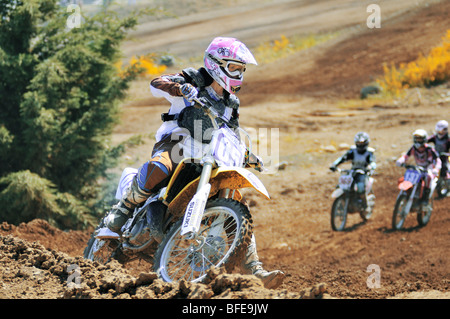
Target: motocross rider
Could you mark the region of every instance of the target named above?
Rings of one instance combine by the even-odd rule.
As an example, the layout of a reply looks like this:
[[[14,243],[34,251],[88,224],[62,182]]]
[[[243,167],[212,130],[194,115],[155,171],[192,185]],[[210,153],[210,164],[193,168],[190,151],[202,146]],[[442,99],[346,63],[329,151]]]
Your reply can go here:
[[[358,132],[354,138],[355,145],[350,148],[344,155],[334,161],[330,167],[330,170],[335,171],[340,164],[347,161],[352,161],[352,169],[363,169],[367,174],[356,174],[355,178],[355,182],[357,186],[357,192],[359,195],[364,209],[369,209],[367,205],[366,183],[369,175],[371,175],[376,168],[374,149],[368,146],[370,141],[369,135],[365,132]]]
[[[427,170],[424,189],[423,193],[422,202],[425,206],[428,205],[431,194],[430,190],[431,184],[432,179],[439,174],[439,171],[441,167],[441,162],[437,153],[434,148],[426,144],[427,138],[427,132],[423,129],[418,129],[413,132],[413,146],[395,162],[397,166],[402,166],[405,164],[409,157],[414,156],[415,161],[417,165],[422,167]]]
[[[152,80],[149,86],[154,97],[163,97],[171,103],[169,112],[161,115],[163,122],[156,134],[156,141],[150,159],[139,168],[136,176],[118,204],[113,206],[106,223],[109,229],[119,234],[121,228],[132,214],[136,206],[146,201],[149,196],[160,188],[169,179],[181,157],[182,149],[178,142],[182,142],[186,135],[192,135],[194,120],[199,118],[198,108],[193,107],[193,99],[197,97],[207,99],[223,119],[238,126],[239,109],[239,100],[235,94],[239,91],[247,64],[258,64],[249,49],[241,42],[235,38],[217,37],[210,44],[204,53],[204,66],[198,69],[187,68],[176,74],[163,75]],[[280,286],[286,274],[278,270],[269,272],[263,269],[257,253],[254,235],[241,266],[242,270],[248,274],[253,274],[260,278],[268,289]],[[201,123],[202,129],[211,125],[209,118],[202,113]],[[206,136],[200,136],[203,141]]]
[[[446,177],[448,170],[448,156],[441,153],[449,153],[450,147],[450,137],[448,133],[448,122],[444,120],[441,120],[436,123],[435,128],[435,133],[427,139],[427,143],[434,143],[436,152],[440,155],[441,164],[440,177]]]

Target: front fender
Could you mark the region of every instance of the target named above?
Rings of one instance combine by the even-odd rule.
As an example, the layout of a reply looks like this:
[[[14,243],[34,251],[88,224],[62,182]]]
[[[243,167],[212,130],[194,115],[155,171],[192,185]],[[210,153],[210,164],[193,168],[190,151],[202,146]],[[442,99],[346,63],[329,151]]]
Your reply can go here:
[[[229,189],[234,190],[251,187],[256,190],[269,200],[270,196],[266,188],[256,175],[244,168],[234,167],[227,167],[223,166],[212,170],[209,182],[211,185],[210,197],[213,196],[222,189]],[[184,212],[185,207],[190,200],[196,193],[198,183],[200,178],[198,177],[183,188],[168,205],[170,213],[177,216],[180,212]]]
[[[341,196],[343,193],[344,195],[344,191],[340,188],[336,188],[331,195],[332,198],[337,198]]]
[[[398,188],[401,190],[406,191],[414,186],[411,182],[407,181],[401,181],[403,182],[399,183]]]
[[[248,170],[244,168],[236,167],[223,167],[218,168],[213,171],[211,175],[211,179],[219,182],[218,189],[237,189],[246,188],[250,187],[253,188],[263,195],[268,199],[270,199],[270,195],[264,185],[257,176]]]

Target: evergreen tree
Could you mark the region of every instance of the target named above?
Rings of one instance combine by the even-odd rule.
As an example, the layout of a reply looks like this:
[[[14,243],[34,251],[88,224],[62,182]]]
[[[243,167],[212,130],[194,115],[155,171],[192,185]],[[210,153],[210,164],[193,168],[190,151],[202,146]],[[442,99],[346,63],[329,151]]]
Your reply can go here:
[[[87,205],[97,194],[96,183],[114,163],[115,156],[119,150],[110,146],[109,140],[112,130],[118,119],[118,103],[125,95],[129,83],[141,71],[136,67],[130,67],[126,73],[119,75],[114,65],[121,57],[120,45],[127,35],[127,31],[137,24],[136,15],[120,18],[115,14],[105,10],[91,17],[83,15],[79,25],[73,28],[67,27],[74,13],[59,5],[57,0],[0,0],[0,198],[3,220],[11,220],[11,216],[24,216],[24,221],[39,216],[61,216],[69,212],[74,215],[89,212]],[[55,223],[64,223],[60,217]]]

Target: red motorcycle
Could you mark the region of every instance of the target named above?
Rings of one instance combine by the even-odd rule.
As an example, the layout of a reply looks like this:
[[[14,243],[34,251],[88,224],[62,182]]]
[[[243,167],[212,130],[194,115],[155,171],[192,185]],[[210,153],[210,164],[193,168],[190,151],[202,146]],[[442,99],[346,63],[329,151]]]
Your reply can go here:
[[[429,222],[433,208],[432,196],[429,196],[428,205],[422,200],[426,177],[427,173],[426,169],[420,166],[405,165],[406,170],[404,176],[399,179],[398,186],[400,191],[398,196],[396,202],[393,214],[392,225],[393,229],[400,230],[403,226],[407,215],[411,212],[417,212],[417,220],[420,226],[424,226]],[[436,178],[432,180],[431,191],[432,193],[436,185]]]

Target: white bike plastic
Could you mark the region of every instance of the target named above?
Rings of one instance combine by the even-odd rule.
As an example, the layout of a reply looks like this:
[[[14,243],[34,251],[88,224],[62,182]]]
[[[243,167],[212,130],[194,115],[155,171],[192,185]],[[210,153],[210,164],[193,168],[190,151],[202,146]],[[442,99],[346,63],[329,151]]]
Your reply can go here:
[[[129,167],[123,170],[115,195],[116,199],[121,199],[126,189],[130,186],[135,175],[137,175],[138,169]]]

